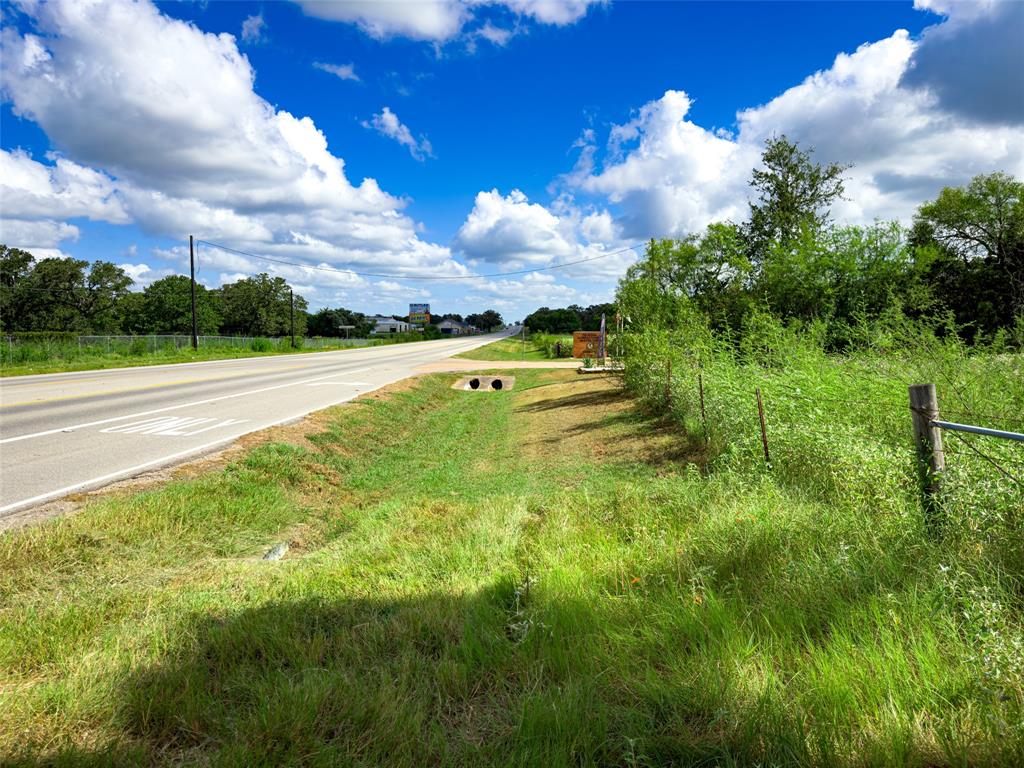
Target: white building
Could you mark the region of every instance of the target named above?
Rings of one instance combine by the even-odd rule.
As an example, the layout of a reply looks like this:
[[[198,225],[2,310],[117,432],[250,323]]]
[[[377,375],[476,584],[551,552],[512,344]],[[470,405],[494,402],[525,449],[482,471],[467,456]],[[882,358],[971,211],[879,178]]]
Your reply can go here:
[[[383,335],[409,332],[411,328],[410,324],[404,321],[397,320],[391,317],[383,316],[376,316],[369,319],[376,324],[371,334],[378,335]]]
[[[445,335],[459,336],[460,335],[467,335],[471,333],[473,329],[468,324],[450,319],[445,319],[437,325],[438,330]]]

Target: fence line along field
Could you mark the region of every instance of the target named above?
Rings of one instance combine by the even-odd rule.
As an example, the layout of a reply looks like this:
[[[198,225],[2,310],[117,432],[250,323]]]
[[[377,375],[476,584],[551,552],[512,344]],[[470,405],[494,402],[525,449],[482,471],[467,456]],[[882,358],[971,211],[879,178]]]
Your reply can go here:
[[[0,374],[17,375],[179,362],[300,351],[332,350],[371,346],[422,339],[410,334],[397,334],[393,337],[375,338],[358,338],[296,337],[294,343],[290,337],[234,336],[198,336],[198,349],[192,350],[192,336],[182,334],[152,335],[84,335],[53,333],[0,336]]]

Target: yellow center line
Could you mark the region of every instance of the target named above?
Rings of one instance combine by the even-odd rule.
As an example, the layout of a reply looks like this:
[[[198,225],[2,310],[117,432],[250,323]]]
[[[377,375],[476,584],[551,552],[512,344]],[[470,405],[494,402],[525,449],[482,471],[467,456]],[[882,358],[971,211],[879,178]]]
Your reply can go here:
[[[65,395],[48,398],[42,398],[11,403],[0,404],[0,409],[4,409],[62,401],[100,397],[112,395],[151,390],[192,383],[216,382],[225,380],[253,376],[254,372],[249,371],[216,377],[181,379],[147,385],[77,394]],[[267,373],[310,367],[303,365],[294,365],[280,368],[266,370]]]

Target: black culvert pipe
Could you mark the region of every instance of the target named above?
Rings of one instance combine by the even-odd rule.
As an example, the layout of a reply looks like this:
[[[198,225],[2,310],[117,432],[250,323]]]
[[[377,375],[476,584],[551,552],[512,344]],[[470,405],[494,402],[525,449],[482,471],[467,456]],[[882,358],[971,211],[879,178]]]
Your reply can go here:
[[[478,389],[480,386],[480,381],[478,378],[474,378],[469,381],[469,387],[474,390]]]
[[[491,384],[491,388],[495,390],[501,390],[503,386],[502,380],[497,378],[492,380]]]

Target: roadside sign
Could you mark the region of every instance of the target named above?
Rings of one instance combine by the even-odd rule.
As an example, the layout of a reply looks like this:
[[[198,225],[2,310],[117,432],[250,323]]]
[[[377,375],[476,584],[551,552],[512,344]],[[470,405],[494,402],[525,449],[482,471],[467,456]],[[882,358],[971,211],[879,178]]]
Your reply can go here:
[[[577,331],[573,333],[573,358],[599,358],[601,349],[603,336],[600,331]]]
[[[409,306],[409,322],[415,324],[425,325],[430,323],[430,304],[415,304],[411,303]]]

